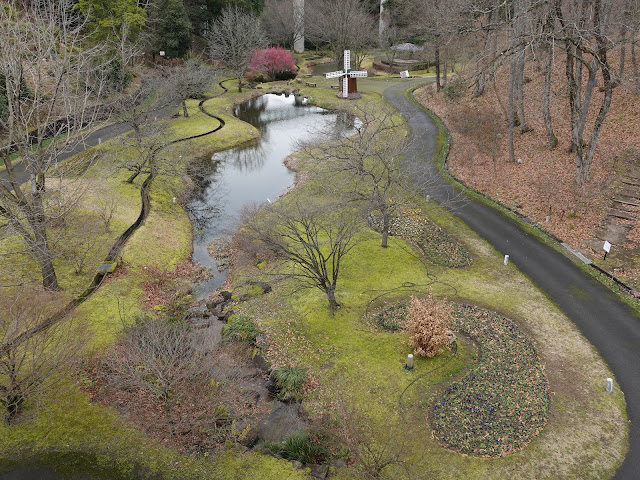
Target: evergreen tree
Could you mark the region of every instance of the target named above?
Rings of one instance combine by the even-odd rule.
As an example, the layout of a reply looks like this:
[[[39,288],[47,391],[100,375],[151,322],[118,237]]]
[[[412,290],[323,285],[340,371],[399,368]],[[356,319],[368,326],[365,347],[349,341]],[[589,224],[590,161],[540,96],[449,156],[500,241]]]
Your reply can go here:
[[[153,30],[153,39],[152,43],[154,51],[165,51],[167,57],[171,58],[184,56],[191,47],[192,41],[191,36],[193,29],[188,17],[182,0],[160,0],[154,10],[152,22]]]

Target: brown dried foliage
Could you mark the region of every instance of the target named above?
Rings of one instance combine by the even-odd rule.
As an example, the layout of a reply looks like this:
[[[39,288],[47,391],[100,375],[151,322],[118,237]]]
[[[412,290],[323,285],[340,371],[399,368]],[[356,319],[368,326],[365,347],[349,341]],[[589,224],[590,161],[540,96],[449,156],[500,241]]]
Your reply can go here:
[[[414,349],[414,354],[431,358],[443,352],[445,347],[449,345],[452,333],[449,327],[451,313],[449,304],[444,300],[435,297],[430,293],[422,299],[412,296],[408,311],[408,317],[404,328],[409,336],[408,342]]]

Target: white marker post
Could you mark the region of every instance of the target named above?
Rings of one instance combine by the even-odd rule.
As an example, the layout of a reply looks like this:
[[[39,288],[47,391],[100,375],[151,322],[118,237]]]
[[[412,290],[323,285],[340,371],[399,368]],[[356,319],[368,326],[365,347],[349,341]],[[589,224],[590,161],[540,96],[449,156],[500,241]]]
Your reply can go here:
[[[505,255],[504,258],[504,265],[507,266],[509,262],[509,255]]]
[[[613,389],[613,382],[612,378],[607,378],[606,381],[606,389],[607,393],[612,393]]]
[[[603,247],[603,249],[605,252],[603,259],[603,261],[605,261],[608,253],[609,253],[611,248],[611,244],[607,241],[605,241]]]
[[[413,369],[413,354],[408,354],[407,359],[406,366],[405,368],[409,370]]]

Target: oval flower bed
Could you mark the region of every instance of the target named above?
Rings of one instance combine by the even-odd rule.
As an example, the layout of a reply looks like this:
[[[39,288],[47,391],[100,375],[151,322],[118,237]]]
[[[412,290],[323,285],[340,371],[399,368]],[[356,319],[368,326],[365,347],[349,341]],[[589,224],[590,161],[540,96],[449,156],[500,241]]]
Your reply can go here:
[[[455,305],[451,328],[468,336],[479,344],[479,361],[467,376],[449,386],[435,401],[430,418],[435,437],[447,447],[463,453],[482,456],[501,456],[523,448],[541,431],[547,420],[549,401],[546,377],[532,342],[513,322],[493,312],[473,306]]]
[[[401,237],[415,244],[425,258],[435,264],[447,267],[457,268],[469,266],[472,262],[470,255],[463,246],[441,228],[427,219],[421,216],[420,211],[416,209],[415,213],[411,211],[405,212],[400,216],[396,216],[391,220],[390,235]],[[374,230],[379,231],[381,216],[371,214],[370,223]]]

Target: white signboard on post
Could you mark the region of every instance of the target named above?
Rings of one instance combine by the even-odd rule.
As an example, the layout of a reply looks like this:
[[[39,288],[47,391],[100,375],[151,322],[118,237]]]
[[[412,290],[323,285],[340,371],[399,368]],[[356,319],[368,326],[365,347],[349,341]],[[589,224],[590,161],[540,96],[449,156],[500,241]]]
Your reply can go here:
[[[608,253],[609,253],[611,248],[611,244],[607,241],[605,241],[603,247],[604,251]]]

